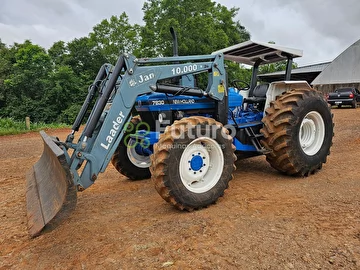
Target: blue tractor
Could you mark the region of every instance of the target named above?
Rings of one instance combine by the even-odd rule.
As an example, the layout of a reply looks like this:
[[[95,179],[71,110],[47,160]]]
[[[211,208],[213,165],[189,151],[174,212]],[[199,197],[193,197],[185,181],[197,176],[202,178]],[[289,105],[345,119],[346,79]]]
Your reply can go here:
[[[176,49],[173,57],[149,58],[138,58],[129,54],[121,54],[115,66],[104,63],[90,88],[85,101],[65,142],[41,132],[44,143],[44,153],[27,175],[27,203],[29,232],[32,237],[38,235],[46,225],[57,223],[75,208],[78,192],[90,187],[111,162],[119,172],[133,181],[152,177],[156,189],[163,199],[180,209],[189,211],[210,205],[223,195],[236,168],[234,164],[237,159],[264,155],[271,166],[282,173],[295,176],[307,176],[321,169],[330,151],[333,134],[333,123],[331,111],[321,93],[311,88],[306,81],[290,81],[292,59],[301,56],[302,51],[259,42],[247,41],[207,55],[187,56],[177,56]],[[286,76],[284,81],[267,84],[257,84],[257,73],[260,65],[287,60]],[[240,85],[239,81],[227,82],[225,59],[253,66],[252,81],[247,85]],[[75,141],[75,135],[87,115],[86,126]],[[204,88],[199,85],[200,78],[206,81]]]

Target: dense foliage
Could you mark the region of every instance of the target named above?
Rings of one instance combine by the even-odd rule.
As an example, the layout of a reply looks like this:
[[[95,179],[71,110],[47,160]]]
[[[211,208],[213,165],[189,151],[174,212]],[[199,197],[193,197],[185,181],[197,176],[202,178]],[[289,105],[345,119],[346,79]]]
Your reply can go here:
[[[209,54],[213,51],[250,39],[250,35],[242,25],[235,18],[239,8],[228,8],[210,0],[146,0],[143,7],[144,15],[144,25],[130,24],[128,16],[124,13],[104,20],[93,27],[92,31],[85,37],[77,38],[69,42],[60,41],[56,42],[47,50],[27,40],[21,44],[6,45],[0,42],[0,118],[10,117],[15,120],[23,120],[26,116],[30,116],[32,122],[60,122],[71,123],[76,116],[89,87],[96,75],[100,66],[105,62],[114,63],[120,52],[129,52],[139,57],[172,56],[172,39],[169,31],[170,25],[176,29],[179,42],[179,55]],[[228,63],[229,71],[229,80],[238,78],[249,81],[251,71],[241,68],[233,63]]]

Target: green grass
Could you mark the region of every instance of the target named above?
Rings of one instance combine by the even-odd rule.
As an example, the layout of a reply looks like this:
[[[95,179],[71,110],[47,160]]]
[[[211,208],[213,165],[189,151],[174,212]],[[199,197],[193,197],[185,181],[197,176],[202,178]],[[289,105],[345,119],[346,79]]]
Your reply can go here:
[[[70,126],[62,123],[44,124],[46,123],[30,123],[30,130],[26,129],[26,126],[25,121],[17,121],[11,118],[0,118],[0,136],[17,134],[26,133],[30,131],[38,131],[42,129],[46,129],[59,128],[68,127]]]

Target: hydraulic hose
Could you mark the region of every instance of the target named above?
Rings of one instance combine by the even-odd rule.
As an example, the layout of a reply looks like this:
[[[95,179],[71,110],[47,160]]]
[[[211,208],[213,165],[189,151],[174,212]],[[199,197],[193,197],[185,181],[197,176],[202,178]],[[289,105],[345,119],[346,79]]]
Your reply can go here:
[[[122,69],[125,67],[125,62],[124,55],[120,55],[115,66],[111,76],[102,94],[99,98],[90,118],[84,130],[84,136],[88,137],[92,137],[93,132],[99,120],[107,102],[111,94],[111,93],[115,86]]]
[[[77,116],[72,128],[73,131],[78,131],[81,124],[90,105],[93,99],[98,86],[98,85],[105,76],[106,75],[105,70],[105,65],[103,65],[100,69],[93,83],[90,88],[87,96],[82,106],[80,111]]]

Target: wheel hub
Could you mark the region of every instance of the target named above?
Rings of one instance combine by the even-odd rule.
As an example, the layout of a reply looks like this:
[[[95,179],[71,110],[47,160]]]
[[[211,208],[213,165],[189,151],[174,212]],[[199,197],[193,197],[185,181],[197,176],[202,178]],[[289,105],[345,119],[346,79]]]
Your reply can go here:
[[[199,152],[197,155],[193,154],[193,156],[191,160],[189,161],[190,165],[190,167],[189,169],[194,171],[194,172],[198,171],[202,168],[204,163],[203,162],[203,158],[204,160],[205,156],[201,156]]]
[[[224,161],[223,153],[218,143],[213,139],[205,137],[201,137],[191,142],[184,150],[181,157],[179,166],[180,176],[185,187],[189,190],[196,193],[202,193],[207,191],[216,185],[223,171]]]
[[[312,156],[316,154],[321,148],[324,141],[325,135],[325,126],[324,121],[322,117],[319,113],[315,111],[311,111],[304,117],[301,123],[300,127],[299,136],[299,140],[301,147],[305,154]]]
[[[192,144],[190,148],[189,145],[184,151],[182,157],[187,160],[187,165],[184,166],[179,166],[184,169],[180,172],[183,174],[183,179],[189,187],[197,182],[201,182],[209,169],[209,164],[206,164],[206,160],[210,159],[209,151],[205,148],[203,144]],[[186,170],[184,167],[186,166]]]
[[[314,121],[310,119],[304,119],[303,123],[302,124],[301,131],[302,135],[301,140],[301,145],[303,149],[307,148],[313,144],[315,139],[316,127]]]
[[[139,151],[137,148],[137,144],[135,140],[134,139],[130,139],[128,143],[127,152],[128,157],[131,162],[132,163],[136,166],[140,168],[146,168],[150,167],[151,164],[150,155],[144,153],[142,154],[138,153]]]

